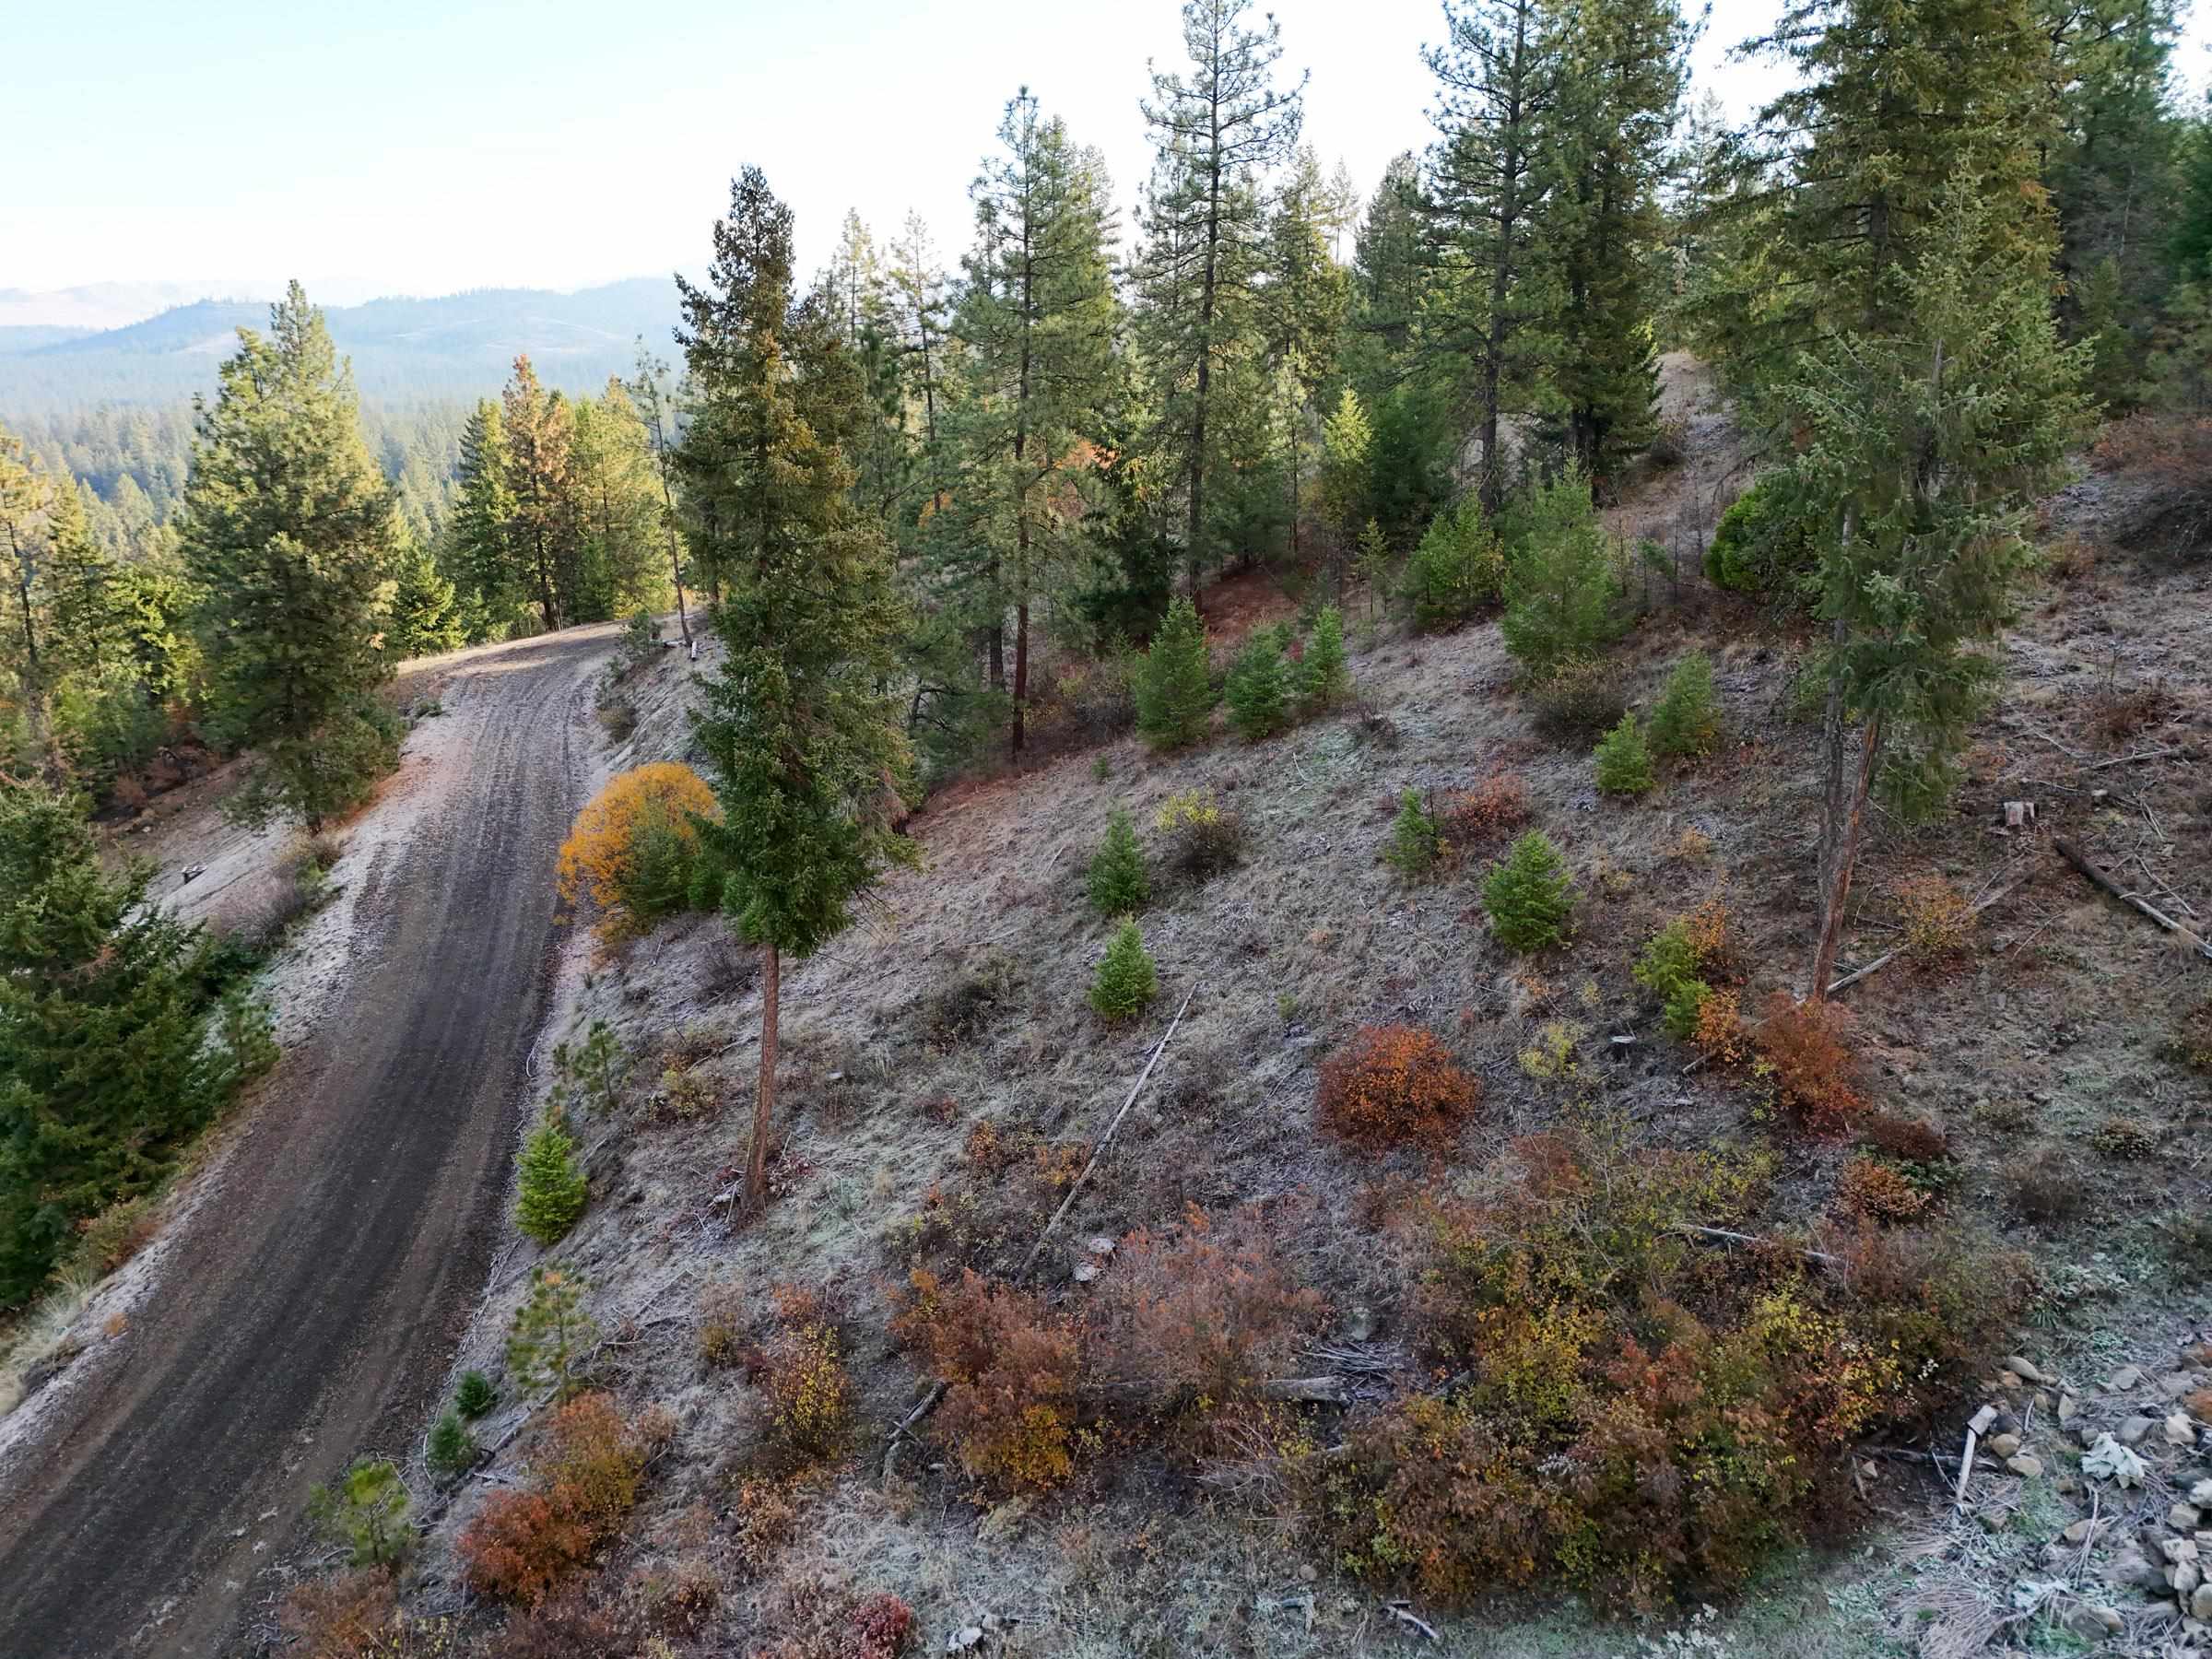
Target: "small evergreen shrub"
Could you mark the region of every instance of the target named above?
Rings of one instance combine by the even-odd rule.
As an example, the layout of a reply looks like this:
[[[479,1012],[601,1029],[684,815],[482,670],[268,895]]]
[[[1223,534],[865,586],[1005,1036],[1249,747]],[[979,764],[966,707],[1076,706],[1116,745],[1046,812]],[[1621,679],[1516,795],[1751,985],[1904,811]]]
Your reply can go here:
[[[1110,817],[1105,839],[1090,862],[1087,880],[1088,897],[1095,911],[1111,917],[1133,914],[1146,907],[1149,899],[1149,877],[1144,855],[1127,812],[1117,808]]]
[[[1241,863],[1247,834],[1241,817],[1206,790],[1190,790],[1171,794],[1156,815],[1155,827],[1170,838],[1171,865],[1186,877],[1202,882]]]
[[[1695,759],[1710,754],[1721,740],[1721,719],[1710,658],[1700,652],[1682,659],[1671,672],[1661,699],[1652,716],[1650,733],[1652,747],[1662,756]]]
[[[1547,836],[1535,830],[1517,840],[1506,859],[1493,865],[1482,893],[1494,932],[1511,948],[1526,953],[1558,942],[1563,937],[1575,897],[1565,861]]]
[[[1088,998],[1093,1008],[1109,1020],[1134,1017],[1152,1001],[1158,991],[1155,965],[1146,949],[1135,921],[1125,918],[1118,926],[1105,954],[1097,969]]]
[[[541,1265],[534,1272],[531,1294],[517,1310],[505,1346],[507,1370],[517,1386],[530,1393],[548,1387],[565,1398],[577,1385],[579,1371],[597,1335],[596,1326],[582,1305],[582,1277],[559,1266]]]
[[[1581,745],[1590,743],[1613,727],[1628,712],[1618,676],[1606,665],[1592,658],[1577,657],[1562,662],[1531,688],[1537,730],[1557,742]]]
[[[1371,1150],[1412,1142],[1441,1146],[1480,1103],[1479,1085],[1458,1065],[1432,1032],[1402,1025],[1366,1027],[1321,1065],[1316,1109],[1322,1126],[1335,1135]]]
[[[1439,512],[1406,562],[1401,591],[1415,626],[1425,630],[1442,630],[1457,627],[1497,600],[1505,567],[1495,533],[1483,512],[1478,499],[1471,492],[1457,504]]]
[[[497,1394],[488,1378],[479,1371],[472,1370],[464,1373],[457,1386],[454,1403],[463,1418],[473,1421],[486,1415],[497,1402]]]
[[[1605,794],[1631,796],[1647,793],[1655,786],[1649,751],[1641,727],[1632,712],[1627,713],[1594,750],[1594,769],[1597,787]]]
[[[621,1088],[630,1062],[606,1019],[594,1018],[582,1040],[556,1043],[552,1056],[556,1077],[555,1097],[563,1101],[577,1100],[595,1114],[607,1115],[619,1104]]]
[[[318,1485],[311,1489],[308,1510],[311,1522],[329,1537],[347,1549],[351,1564],[358,1568],[395,1567],[413,1542],[413,1534],[404,1524],[410,1499],[396,1465],[386,1459],[363,1459],[354,1464],[335,1486]]]
[[[1238,653],[1228,677],[1225,692],[1231,723],[1247,741],[1259,741],[1283,731],[1290,723],[1292,688],[1289,669],[1284,659],[1285,638],[1279,628],[1256,629]]]
[[[1541,681],[1571,659],[1590,656],[1618,637],[1622,626],[1614,614],[1620,592],[1608,536],[1598,520],[1586,479],[1579,472],[1569,472],[1534,490],[1513,515],[1520,538],[1508,561],[1503,585],[1505,606],[1500,628],[1507,647],[1534,680]]]
[[[1337,707],[1348,698],[1353,688],[1345,643],[1341,613],[1336,606],[1325,606],[1318,612],[1298,671],[1298,696],[1308,713],[1324,713]]]
[[[1818,510],[1807,506],[1811,499],[1784,468],[1764,474],[1724,512],[1704,559],[1705,574],[1717,585],[1734,592],[1807,596],[1818,569],[1820,520]]]
[[[1436,818],[1428,810],[1419,794],[1409,788],[1402,793],[1398,813],[1394,820],[1391,836],[1383,853],[1384,860],[1408,881],[1418,881],[1432,873],[1444,854],[1444,845]]]
[[[1158,749],[1183,747],[1204,736],[1214,701],[1205,630],[1191,599],[1178,596],[1170,606],[1147,652],[1132,671],[1136,728]]]
[[[449,1475],[460,1472],[475,1463],[479,1453],[477,1442],[464,1423],[457,1407],[449,1407],[435,1422],[428,1438],[426,1459],[430,1468],[437,1473]]]
[[[1677,1041],[1691,1041],[1698,1030],[1705,1003],[1712,994],[1711,986],[1703,980],[1692,977],[1677,982],[1664,998],[1662,1018],[1664,1029]]]
[[[588,1199],[588,1182],[575,1159],[575,1145],[566,1130],[558,1109],[549,1100],[535,1129],[527,1139],[523,1154],[515,1218],[520,1230],[542,1246],[549,1246],[566,1235],[583,1213]]]

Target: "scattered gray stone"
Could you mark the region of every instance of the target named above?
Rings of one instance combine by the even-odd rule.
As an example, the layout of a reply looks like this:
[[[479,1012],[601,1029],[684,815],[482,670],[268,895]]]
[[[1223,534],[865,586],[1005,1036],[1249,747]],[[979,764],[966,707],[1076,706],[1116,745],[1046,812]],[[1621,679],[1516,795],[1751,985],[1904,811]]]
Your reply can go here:
[[[2104,1583],[2115,1588],[2128,1587],[2155,1592],[2166,1589],[2162,1568],[2138,1550],[2131,1547],[2116,1557],[2103,1567],[2100,1575]]]
[[[2189,1610],[2190,1616],[2202,1622],[2212,1623],[2212,1583],[2200,1583],[2193,1593]]]
[[[984,1633],[981,1626],[970,1625],[953,1631],[947,1638],[946,1652],[950,1653],[960,1653],[975,1648],[982,1641]]]
[[[2194,1374],[2188,1371],[2177,1371],[2159,1378],[2157,1386],[2161,1396],[2170,1400],[2177,1400],[2191,1391],[2195,1385]]]
[[[2073,1523],[2065,1529],[2062,1535],[2066,1544],[2080,1545],[2088,1538],[2096,1524],[2086,1517]]]
[[[2167,1568],[2164,1575],[2176,1594],[2180,1606],[2186,1607],[2194,1593],[2204,1582],[2199,1565],[2193,1561],[2184,1561]]]
[[[2190,1489],[2189,1501],[2202,1509],[2212,1509],[2212,1477],[2196,1481]]]
[[[2027,1382],[2032,1383],[2043,1381],[2043,1374],[2036,1365],[2020,1356],[2010,1356],[2003,1361],[2005,1367]]]
[[[2179,1446],[2193,1445],[2194,1441],[2194,1429],[2186,1412],[2175,1411],[2166,1418],[2164,1426],[2164,1438],[2169,1444]]]
[[[2159,1551],[2166,1562],[2172,1565],[2194,1563],[2198,1559],[2198,1547],[2193,1539],[2167,1538],[2159,1541]]]
[[[2010,1458],[2019,1452],[2022,1443],[2020,1436],[2016,1433],[2006,1432],[1992,1436],[1987,1444],[1993,1455],[2002,1460]]]
[[[2155,1425],[2152,1418],[2137,1415],[2124,1418],[2118,1431],[2118,1438],[2123,1444],[2133,1445],[2140,1441]]]
[[[2057,1414],[2058,1419],[2062,1427],[2070,1424],[2077,1412],[2077,1404],[2075,1396],[2070,1394],[2062,1394],[2058,1404]]]
[[[2186,1533],[2194,1531],[2203,1518],[2200,1511],[2190,1503],[2177,1502],[2168,1511],[2167,1524],[2175,1531]]]
[[[2021,1453],[2006,1459],[2006,1467],[2013,1473],[2023,1477],[2040,1477],[2043,1472],[2043,1465],[2039,1458],[2030,1453]]]
[[[2116,1394],[2131,1392],[2140,1385],[2143,1376],[2140,1367],[2127,1365],[2115,1371],[2107,1381],[2106,1386],[2109,1391]]]

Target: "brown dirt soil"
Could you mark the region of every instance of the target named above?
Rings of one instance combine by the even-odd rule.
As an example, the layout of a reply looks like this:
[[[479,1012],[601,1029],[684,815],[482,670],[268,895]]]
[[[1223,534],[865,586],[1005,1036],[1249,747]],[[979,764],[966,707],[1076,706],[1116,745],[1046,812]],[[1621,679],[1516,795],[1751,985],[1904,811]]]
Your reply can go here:
[[[216,1653],[257,1568],[291,1538],[309,1484],[336,1474],[359,1450],[401,1445],[481,1290],[500,1230],[526,1054],[544,1003],[553,937],[552,858],[584,784],[590,678],[615,635],[601,628],[472,652],[415,669],[410,685],[443,696],[443,713],[416,727],[397,777],[347,830],[332,901],[303,924],[277,973],[278,1027],[288,1052],[195,1182],[171,1234],[93,1301],[81,1323],[104,1333],[6,1420],[0,1485],[0,1652],[15,1659],[139,1653]],[[239,921],[253,888],[281,878],[282,839],[222,830],[213,811],[223,780],[211,777],[162,800],[159,825],[125,844],[161,854],[168,869],[156,890],[187,914]]]

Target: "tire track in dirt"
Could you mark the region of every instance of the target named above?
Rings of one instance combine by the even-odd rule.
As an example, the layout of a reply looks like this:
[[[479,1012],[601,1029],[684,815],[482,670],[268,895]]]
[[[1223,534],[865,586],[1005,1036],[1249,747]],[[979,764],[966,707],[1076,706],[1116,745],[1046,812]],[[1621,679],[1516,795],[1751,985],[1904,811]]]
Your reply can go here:
[[[130,1653],[216,1654],[239,1618],[255,1571],[285,1550],[311,1484],[335,1475],[358,1450],[398,1446],[420,1423],[484,1281],[498,1238],[528,1052],[542,1017],[555,944],[552,863],[582,788],[571,727],[585,716],[592,674],[615,636],[596,629],[481,653],[458,667],[433,771],[412,834],[378,854],[346,986],[316,1031],[283,1060],[212,1179],[223,1187],[190,1214],[160,1282],[137,1309],[113,1359],[0,1473],[0,1654],[9,1659],[68,1659]]]

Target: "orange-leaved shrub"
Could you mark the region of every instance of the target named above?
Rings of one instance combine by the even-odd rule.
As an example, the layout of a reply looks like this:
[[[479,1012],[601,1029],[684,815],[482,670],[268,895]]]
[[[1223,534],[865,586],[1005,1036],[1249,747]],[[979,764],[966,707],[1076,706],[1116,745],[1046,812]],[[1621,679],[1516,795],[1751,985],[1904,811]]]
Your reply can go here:
[[[1532,817],[1525,784],[1518,771],[1494,771],[1471,789],[1449,792],[1443,798],[1437,822],[1444,841],[1454,850],[1477,846],[1522,828]]]
[[[357,1655],[383,1652],[379,1646],[398,1617],[394,1578],[381,1569],[360,1569],[304,1580],[288,1594],[278,1610],[278,1627],[293,1644],[288,1651],[304,1659],[357,1659]]]
[[[1254,1211],[1243,1211],[1218,1224],[1194,1204],[1178,1232],[1164,1234],[1140,1229],[1120,1241],[1091,1300],[1083,1344],[1091,1370],[1115,1382],[1140,1384],[1158,1410],[1201,1401],[1218,1406],[1245,1395],[1261,1381],[1280,1373],[1325,1310],[1319,1293],[1300,1287],[1277,1257]]]
[[[1898,1223],[1918,1218],[1933,1206],[1933,1195],[1916,1185],[1892,1165],[1872,1158],[1859,1157],[1849,1159],[1837,1177],[1836,1200],[1842,1211],[1879,1223]]]
[[[1936,874],[1909,879],[1898,885],[1897,897],[1905,950],[1910,957],[1928,965],[1960,957],[1970,944],[1976,917],[1969,900],[1948,881]]]
[[[1752,1033],[1755,1073],[1771,1084],[1783,1114],[1802,1132],[1818,1136],[1833,1136],[1848,1131],[1865,1107],[1856,1086],[1858,1064],[1846,1041],[1852,1029],[1852,1016],[1831,1000],[1800,1002],[1779,990],[1771,995],[1766,1017]]]
[[[918,1352],[947,1391],[935,1422],[967,1473],[988,1485],[1010,1491],[1050,1489],[1070,1477],[1084,1437],[1077,1394],[1081,1372],[1080,1341],[1076,1322],[1025,1292],[965,1270],[958,1283],[947,1284],[924,1269],[912,1274],[911,1291],[893,1322],[893,1333]]]
[[[778,1287],[771,1294],[779,1326],[750,1365],[753,1377],[768,1397],[771,1409],[771,1434],[788,1449],[808,1458],[827,1457],[839,1450],[851,1426],[853,1384],[843,1361],[839,1334],[815,1292],[794,1287]]]
[[[1447,1141],[1480,1101],[1479,1084],[1455,1062],[1433,1032],[1402,1025],[1365,1027],[1321,1065],[1316,1109],[1323,1127],[1338,1136],[1364,1147],[1376,1148],[1409,1142],[1438,1144]]]
[[[1343,1456],[1302,1460],[1296,1477],[1309,1525],[1351,1571],[1450,1602],[1519,1583],[1564,1583],[1605,1602],[1653,1610],[1680,1594],[1740,1584],[1770,1553],[1832,1523],[1854,1445],[1863,1436],[1913,1420],[1964,1389],[2006,1337],[2026,1279],[2020,1259],[1954,1232],[1856,1224],[1816,1236],[1817,1258],[1794,1240],[1771,1237],[1766,1154],[1665,1151],[1632,1144],[1624,1124],[1598,1122],[1520,1140],[1474,1183],[1430,1194],[1406,1215],[1424,1253],[1417,1303],[1446,1393],[1406,1399],[1353,1429]],[[1768,1241],[1742,1250],[1700,1228]]]
[[[718,820],[721,812],[709,784],[688,767],[675,762],[656,762],[617,775],[580,811],[557,859],[557,883],[561,900],[571,904],[587,896],[603,912],[602,929],[612,938],[646,931],[657,921],[688,906],[700,865],[700,820]]]
[[[535,1604],[589,1559],[599,1542],[618,1530],[635,1503],[648,1453],[645,1438],[623,1419],[612,1397],[602,1391],[579,1394],[555,1412],[529,1465],[530,1487],[494,1493],[463,1532],[457,1545],[471,1586],[502,1599]]]

